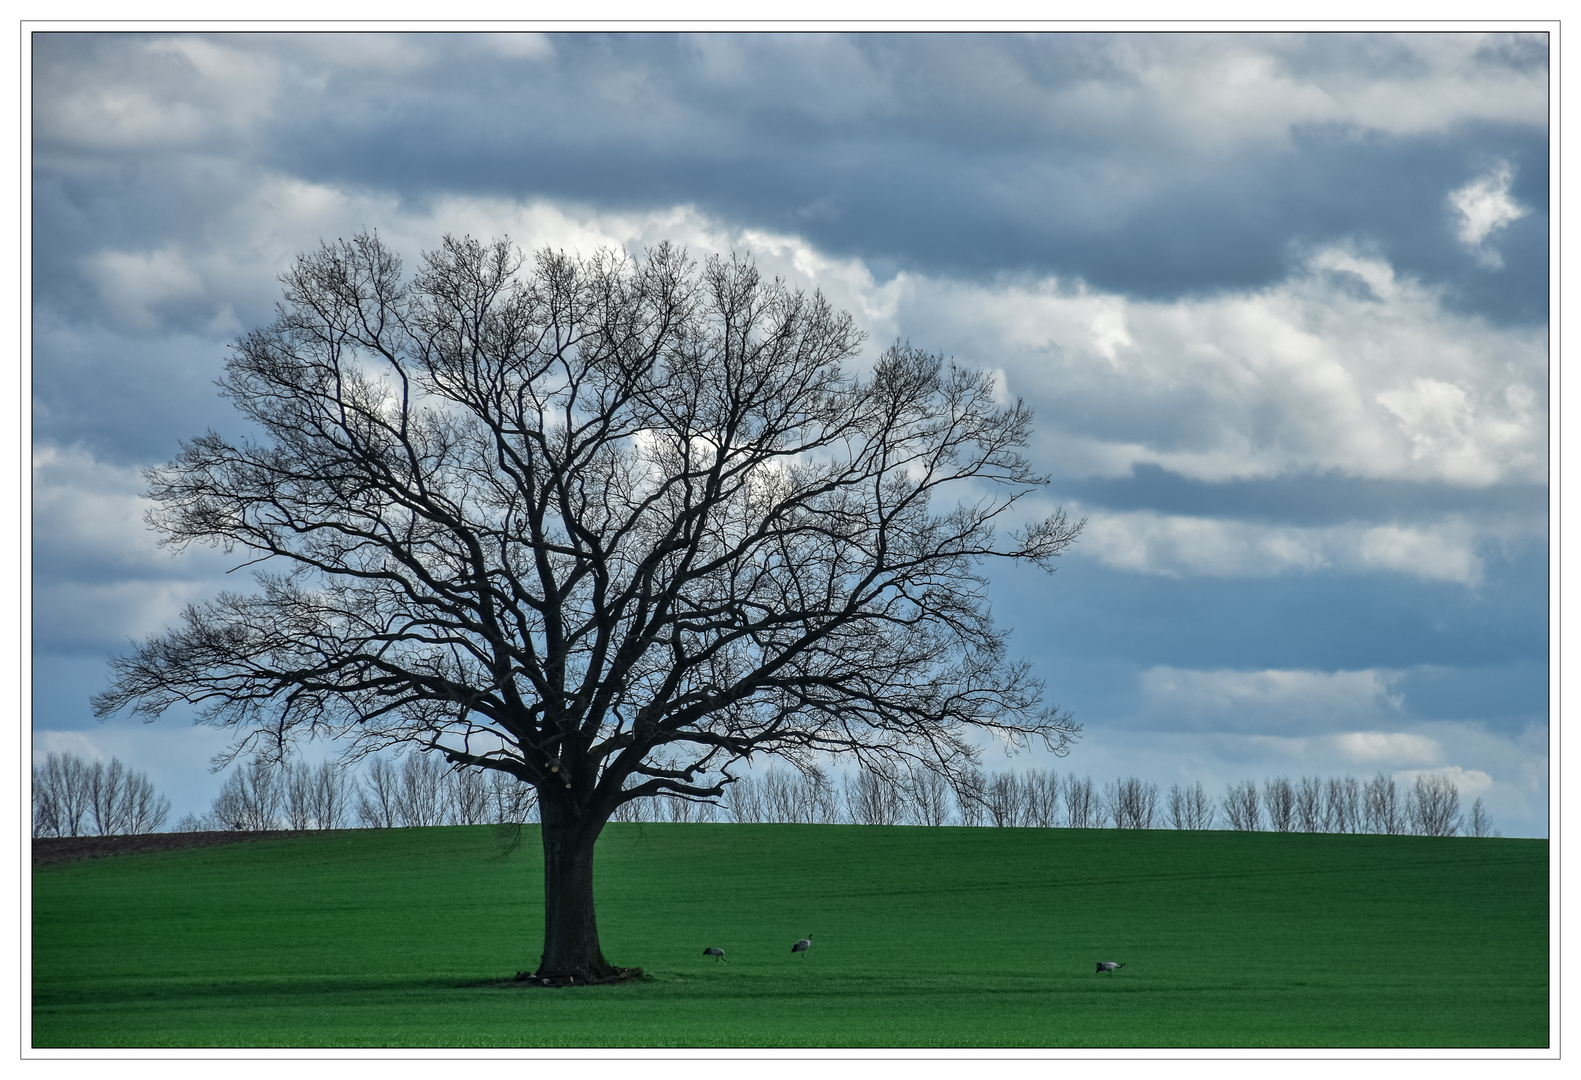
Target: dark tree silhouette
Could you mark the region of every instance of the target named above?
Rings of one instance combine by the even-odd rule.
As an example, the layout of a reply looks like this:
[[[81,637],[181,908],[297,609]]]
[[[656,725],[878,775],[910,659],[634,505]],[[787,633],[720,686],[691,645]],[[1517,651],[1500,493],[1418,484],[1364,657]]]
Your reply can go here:
[[[360,235],[301,257],[287,273],[275,323],[239,339],[219,385],[259,434],[239,440],[208,432],[149,473],[152,524],[167,545],[215,544],[261,564],[254,593],[227,593],[185,612],[183,623],[112,661],[114,681],[94,707],[156,716],[178,701],[198,704],[200,721],[235,729],[234,753],[309,737],[341,738],[350,756],[401,743],[441,754],[454,766],[497,770],[537,790],[544,848],[545,928],[540,976],[585,981],[617,972],[601,953],[594,914],[592,856],[598,832],[622,802],[643,797],[717,800],[742,760],[764,753],[809,766],[816,754],[853,753],[861,763],[920,765],[954,776],[974,761],[974,729],[1063,751],[1079,730],[1066,714],[1040,706],[1041,684],[1008,655],[986,605],[982,561],[999,557],[1049,567],[1081,529],[1061,512],[1016,528],[1002,527],[1042,481],[1020,454],[1032,417],[1022,402],[998,402],[993,378],[899,343],[881,354],[868,377],[848,373],[864,336],[825,300],[761,278],[750,261],[710,259],[700,267],[666,244],[638,259],[603,251],[585,259],[545,250],[529,261],[507,243],[447,238],[409,284],[377,236]]]

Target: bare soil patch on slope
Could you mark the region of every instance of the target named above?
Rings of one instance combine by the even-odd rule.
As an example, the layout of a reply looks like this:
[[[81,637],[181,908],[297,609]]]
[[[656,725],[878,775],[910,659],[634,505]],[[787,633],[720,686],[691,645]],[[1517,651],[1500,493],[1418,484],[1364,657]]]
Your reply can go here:
[[[126,835],[32,838],[32,865],[39,866],[123,855],[168,851],[303,835],[301,831],[274,830],[270,831],[216,831],[180,832]]]

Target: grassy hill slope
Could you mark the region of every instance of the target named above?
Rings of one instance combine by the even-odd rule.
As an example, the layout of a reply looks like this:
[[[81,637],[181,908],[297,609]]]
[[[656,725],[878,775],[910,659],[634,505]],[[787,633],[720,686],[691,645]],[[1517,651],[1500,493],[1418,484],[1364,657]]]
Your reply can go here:
[[[631,824],[610,826],[601,840],[596,882],[604,950],[614,964],[643,967],[651,978],[639,984],[558,991],[474,984],[535,968],[541,947],[541,870],[535,828],[506,856],[491,827],[351,831],[36,868],[33,877],[33,1045],[43,1047],[761,1046],[765,1047],[1546,1046],[1548,1038],[1548,842],[1536,840],[1133,831]],[[1114,976],[1094,974],[1095,960],[1125,961]],[[814,948],[793,957],[789,944],[810,931]],[[724,964],[700,954],[711,944],[727,950]]]

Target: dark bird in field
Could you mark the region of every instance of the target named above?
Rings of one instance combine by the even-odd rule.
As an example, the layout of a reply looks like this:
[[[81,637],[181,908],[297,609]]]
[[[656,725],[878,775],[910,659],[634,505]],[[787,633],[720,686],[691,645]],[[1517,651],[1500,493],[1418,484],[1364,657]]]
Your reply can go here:
[[[722,949],[715,947],[708,947],[703,950],[703,955],[716,957],[716,962],[725,960],[725,955]]]
[[[1126,965],[1120,962],[1107,961],[1105,962],[1098,962],[1096,968],[1096,973],[1100,973],[1107,972],[1111,973]]]
[[[804,953],[810,948],[811,942],[811,933],[805,937],[797,941],[791,948],[791,953]]]

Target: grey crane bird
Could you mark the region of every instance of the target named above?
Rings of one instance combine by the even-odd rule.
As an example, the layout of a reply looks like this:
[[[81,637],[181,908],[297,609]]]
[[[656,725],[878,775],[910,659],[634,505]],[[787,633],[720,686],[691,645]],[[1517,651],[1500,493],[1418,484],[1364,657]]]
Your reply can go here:
[[[703,955],[716,957],[716,962],[725,960],[725,955],[722,949],[715,947],[708,947],[703,950]]]
[[[791,953],[804,953],[810,948],[811,942],[811,933],[798,941],[791,947]]]
[[[1120,962],[1106,961],[1108,962],[1097,962],[1096,973],[1100,973],[1107,972],[1111,973],[1126,965]]]

